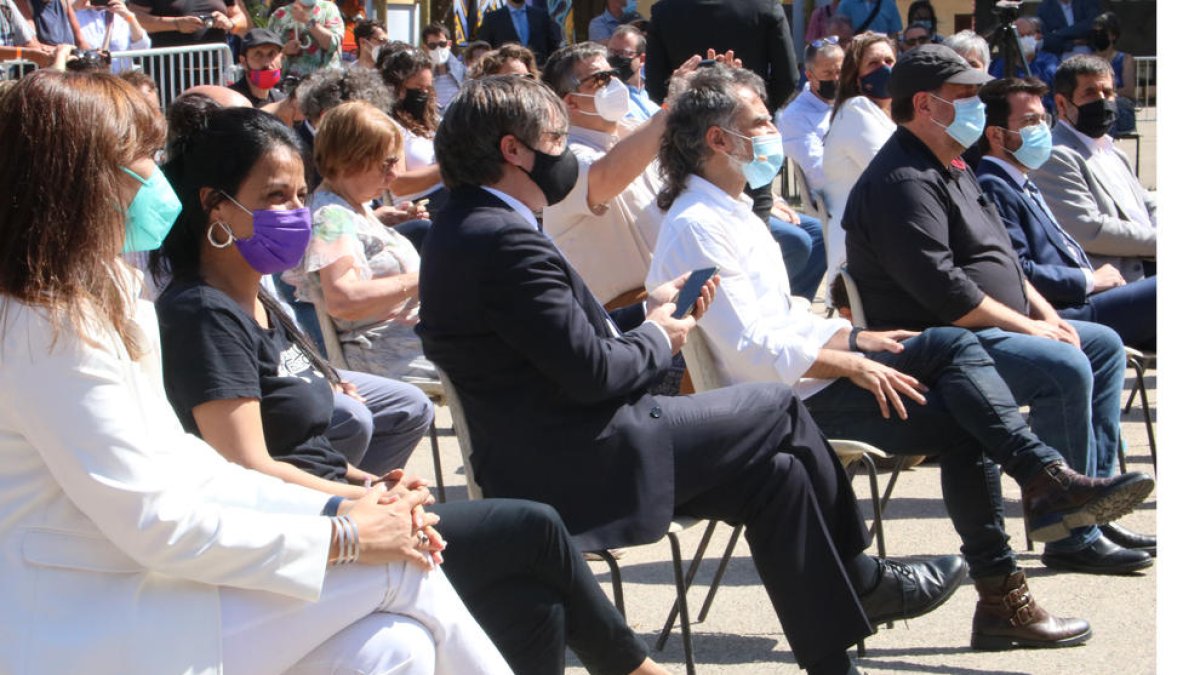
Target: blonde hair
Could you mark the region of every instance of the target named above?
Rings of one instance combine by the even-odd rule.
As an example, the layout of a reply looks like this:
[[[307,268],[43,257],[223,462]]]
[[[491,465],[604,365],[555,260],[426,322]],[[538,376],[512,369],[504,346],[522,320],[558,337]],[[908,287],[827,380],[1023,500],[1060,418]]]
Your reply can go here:
[[[352,101],[338,105],[329,111],[321,118],[314,144],[314,160],[318,170],[323,176],[330,177],[357,173],[382,162],[392,153],[403,149],[402,128],[388,115],[373,105],[364,101]]]

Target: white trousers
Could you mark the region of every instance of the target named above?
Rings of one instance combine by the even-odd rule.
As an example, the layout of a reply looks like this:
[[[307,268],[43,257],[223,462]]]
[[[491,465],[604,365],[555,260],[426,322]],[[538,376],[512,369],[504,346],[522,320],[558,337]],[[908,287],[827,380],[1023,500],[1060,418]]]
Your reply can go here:
[[[354,565],[329,569],[319,601],[307,602],[270,593],[232,588],[221,588],[223,670],[226,675],[267,675],[283,673],[290,675],[344,674],[403,675],[486,675],[511,673],[511,669],[463,604],[439,567],[428,573],[410,564],[389,564],[384,566]]]

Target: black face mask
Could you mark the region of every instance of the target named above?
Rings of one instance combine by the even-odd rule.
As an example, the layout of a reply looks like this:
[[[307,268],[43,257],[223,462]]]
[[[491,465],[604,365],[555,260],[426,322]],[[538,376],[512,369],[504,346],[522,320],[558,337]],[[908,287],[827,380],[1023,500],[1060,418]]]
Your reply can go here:
[[[424,89],[416,89],[408,88],[405,93],[405,97],[400,106],[403,111],[407,113],[415,119],[420,120],[424,119],[429,98],[429,93]]]
[[[534,164],[531,171],[522,170],[542,190],[548,205],[553,205],[563,200],[575,186],[579,173],[579,169],[576,157],[569,149],[564,149],[561,155],[551,155],[531,148],[535,154]]]
[[[1078,131],[1089,137],[1098,139],[1109,131],[1116,119],[1117,113],[1117,105],[1115,100],[1098,99],[1081,106],[1075,106],[1072,101],[1071,105],[1077,110],[1077,118],[1073,125]]]
[[[838,81],[836,80],[825,80],[817,81],[817,94],[822,98],[828,100],[833,100],[836,96]]]
[[[632,58],[621,56],[610,55],[607,60],[611,67],[619,72],[619,79],[626,82],[632,78],[634,74],[632,66]]]
[[[1111,41],[1107,32],[1103,31],[1096,31],[1090,34],[1089,40],[1090,44],[1094,51],[1101,52],[1109,48]]]

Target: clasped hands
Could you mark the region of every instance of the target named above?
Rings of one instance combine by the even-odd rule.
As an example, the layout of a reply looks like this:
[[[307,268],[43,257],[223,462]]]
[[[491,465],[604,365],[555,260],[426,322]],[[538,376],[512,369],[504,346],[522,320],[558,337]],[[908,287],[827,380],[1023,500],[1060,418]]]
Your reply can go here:
[[[407,476],[402,469],[394,469],[381,476],[370,486],[365,496],[359,499],[344,501],[339,509],[339,515],[349,515],[358,527],[360,542],[360,561],[369,564],[381,564],[389,562],[408,562],[429,571],[443,562],[442,552],[448,543],[434,527],[441,521],[437,514],[426,512],[424,507],[435,502],[424,479]]]

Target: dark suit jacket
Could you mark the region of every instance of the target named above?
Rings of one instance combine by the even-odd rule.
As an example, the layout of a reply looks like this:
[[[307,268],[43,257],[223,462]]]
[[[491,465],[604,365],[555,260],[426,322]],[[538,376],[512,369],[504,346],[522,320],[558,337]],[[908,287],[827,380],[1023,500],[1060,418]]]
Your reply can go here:
[[[666,95],[668,78],[675,69],[694,54],[704,55],[707,48],[714,48],[719,53],[732,49],[745,67],[760,75],[766,83],[769,100],[765,102],[772,113],[786,101],[796,88],[799,77],[790,27],[779,2],[772,0],[661,0],[651,6],[651,21],[647,36],[646,87],[651,98],[660,103]]]
[[[1064,50],[1072,46],[1070,43],[1089,34],[1091,30],[1093,20],[1100,14],[1099,0],[1072,0],[1072,11],[1075,22],[1068,27],[1059,0],[1042,0],[1036,15],[1043,23],[1043,50],[1059,56]]]
[[[529,25],[529,43],[524,45],[534,52],[538,64],[542,65],[550,55],[561,46],[563,39],[560,25],[551,18],[546,10],[533,6],[527,2],[526,8]],[[478,32],[474,39],[486,41],[495,48],[510,42],[521,44],[507,4],[500,8],[485,13]]]
[[[1014,248],[1026,276],[1040,293],[1056,306],[1077,306],[1085,303],[1087,295],[1085,275],[1081,266],[1072,255],[1065,235],[1044,213],[1042,208],[1002,169],[990,161],[981,161],[976,171],[980,186],[995,205],[1007,229]],[[1084,250],[1079,246],[1078,250],[1081,255]]]
[[[417,327],[426,355],[445,372],[457,390],[469,422],[475,477],[489,497],[523,497],[555,506],[583,550],[625,546],[657,540],[664,534],[674,511],[674,476],[670,432],[655,398],[644,392],[671,365],[670,347],[654,326],[643,326],[640,305],[612,318],[629,332],[613,338],[603,309],[553,244],[495,196],[477,187],[453,189],[424,241],[420,276],[421,320]]]

